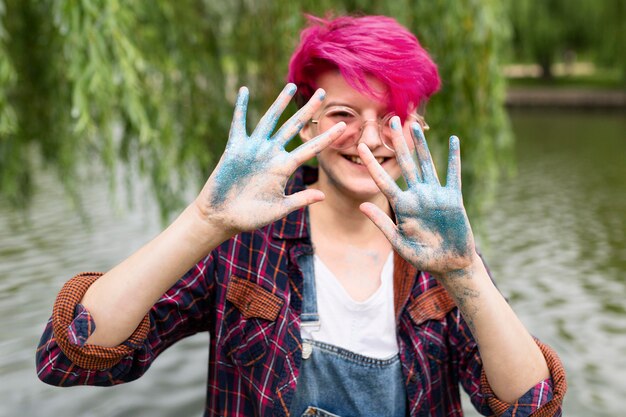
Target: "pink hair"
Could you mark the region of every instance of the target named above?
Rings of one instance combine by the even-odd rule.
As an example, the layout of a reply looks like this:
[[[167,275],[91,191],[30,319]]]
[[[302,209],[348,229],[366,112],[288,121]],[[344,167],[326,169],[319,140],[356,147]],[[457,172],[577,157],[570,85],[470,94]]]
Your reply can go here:
[[[307,15],[309,26],[301,31],[300,42],[290,59],[288,81],[298,85],[298,104],[302,105],[312,96],[316,88],[316,79],[321,73],[330,69],[337,69],[351,86],[360,92],[387,103],[389,108],[404,120],[408,113],[426,102],[428,98],[440,88],[441,82],[436,65],[414,35],[394,19],[383,16],[369,16],[359,17],[345,16],[332,19],[326,19]],[[384,93],[376,92],[367,82],[366,76],[372,76],[385,85],[388,90]]]

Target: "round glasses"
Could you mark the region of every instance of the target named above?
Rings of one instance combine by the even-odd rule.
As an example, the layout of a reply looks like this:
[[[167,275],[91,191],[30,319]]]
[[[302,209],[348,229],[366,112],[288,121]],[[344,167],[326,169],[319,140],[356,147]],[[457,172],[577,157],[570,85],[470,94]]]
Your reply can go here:
[[[346,129],[341,137],[333,142],[330,146],[335,149],[340,150],[346,149],[355,145],[360,139],[367,123],[377,123],[379,135],[384,146],[390,150],[394,151],[392,139],[392,130],[390,126],[390,119],[397,114],[392,112],[385,115],[384,117],[375,119],[365,119],[352,108],[343,106],[333,106],[324,110],[317,119],[312,119],[311,122],[317,126],[317,135],[321,134],[333,127],[336,123],[343,122],[346,124]],[[429,127],[423,116],[414,113],[407,116],[418,122],[425,132]]]

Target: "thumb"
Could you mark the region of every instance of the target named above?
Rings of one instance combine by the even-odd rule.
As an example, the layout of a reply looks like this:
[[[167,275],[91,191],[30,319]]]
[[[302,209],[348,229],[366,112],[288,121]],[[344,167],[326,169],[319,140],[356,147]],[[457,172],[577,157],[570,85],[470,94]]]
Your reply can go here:
[[[393,221],[386,213],[373,203],[366,202],[361,204],[359,208],[381,231],[395,248],[394,242],[397,241],[398,237],[397,227]]]
[[[325,196],[323,192],[319,190],[313,189],[308,189],[301,191],[285,197],[283,204],[285,211],[284,216],[296,210],[321,201],[324,200]]]

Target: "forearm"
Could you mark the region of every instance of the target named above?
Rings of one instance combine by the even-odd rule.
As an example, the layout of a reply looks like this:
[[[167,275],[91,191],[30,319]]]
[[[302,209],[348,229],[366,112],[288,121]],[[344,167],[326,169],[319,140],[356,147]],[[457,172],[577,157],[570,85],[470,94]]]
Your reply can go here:
[[[228,237],[221,231],[201,219],[194,205],[191,205],[163,232],[128,258],[105,274],[90,286],[81,302],[91,314],[96,325],[96,329],[86,343],[104,346],[115,346],[126,340],[132,333],[145,315],[161,296],[188,270]]]
[[[481,259],[476,255],[470,269],[441,277],[440,282],[444,285],[459,307],[478,344],[485,373],[492,389],[500,400],[510,403],[514,402],[534,385],[550,376],[546,362],[543,355],[532,337],[492,282]]]

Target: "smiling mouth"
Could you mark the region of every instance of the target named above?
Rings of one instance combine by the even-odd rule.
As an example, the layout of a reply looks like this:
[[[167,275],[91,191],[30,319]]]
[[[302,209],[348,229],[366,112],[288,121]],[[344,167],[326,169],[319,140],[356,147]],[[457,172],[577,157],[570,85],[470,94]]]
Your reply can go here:
[[[353,163],[360,165],[364,165],[364,164],[360,157],[357,156],[343,155],[343,157]],[[380,164],[381,164],[390,158],[380,157],[375,157],[376,161]]]

